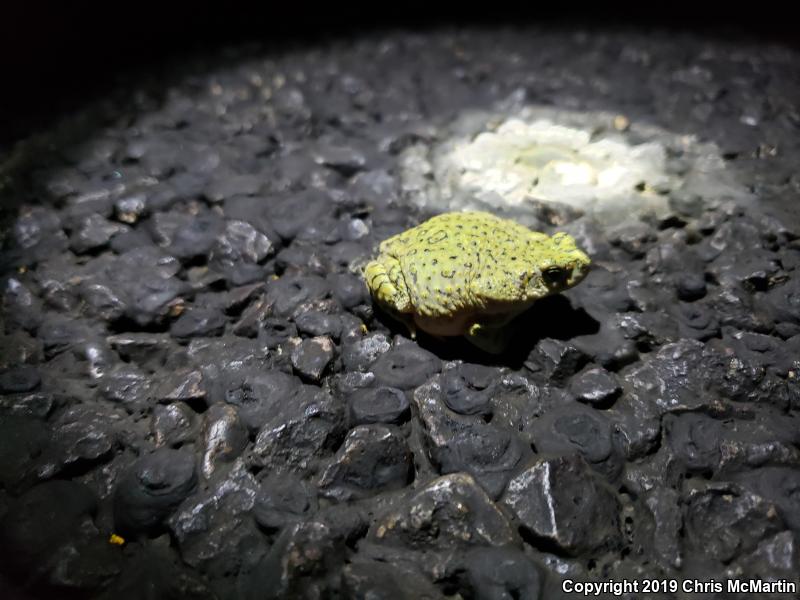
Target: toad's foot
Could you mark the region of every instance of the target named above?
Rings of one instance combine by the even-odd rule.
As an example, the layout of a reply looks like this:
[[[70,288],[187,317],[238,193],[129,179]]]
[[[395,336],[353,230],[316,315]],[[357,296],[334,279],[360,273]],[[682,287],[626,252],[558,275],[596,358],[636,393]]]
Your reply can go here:
[[[466,338],[472,344],[485,352],[492,354],[500,354],[507,348],[512,336],[512,330],[509,326],[493,327],[488,327],[475,322],[469,327]]]

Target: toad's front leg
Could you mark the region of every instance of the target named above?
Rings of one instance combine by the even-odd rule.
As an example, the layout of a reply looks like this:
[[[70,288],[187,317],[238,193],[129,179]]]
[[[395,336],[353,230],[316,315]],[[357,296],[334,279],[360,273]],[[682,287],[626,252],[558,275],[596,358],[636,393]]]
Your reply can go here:
[[[415,311],[412,303],[399,261],[393,257],[384,255],[366,265],[364,276],[368,287],[375,300],[391,314],[403,322],[408,326],[412,339],[416,337],[416,329],[413,322],[413,317],[409,316]]]
[[[496,327],[491,327],[475,322],[468,328],[465,338],[472,344],[485,352],[492,354],[502,354],[507,347],[513,334],[512,330],[508,325],[504,325]]]
[[[369,290],[378,302],[399,313],[413,313],[413,307],[400,263],[397,259],[390,256],[383,255],[377,259],[367,264],[364,274]]]

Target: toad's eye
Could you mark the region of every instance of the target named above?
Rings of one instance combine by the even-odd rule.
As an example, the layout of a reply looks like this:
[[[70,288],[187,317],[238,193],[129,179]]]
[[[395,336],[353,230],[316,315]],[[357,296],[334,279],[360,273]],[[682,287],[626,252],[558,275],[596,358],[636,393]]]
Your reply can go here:
[[[549,267],[543,271],[542,276],[546,284],[550,286],[561,285],[565,284],[568,277],[568,274],[567,270],[559,267]]]

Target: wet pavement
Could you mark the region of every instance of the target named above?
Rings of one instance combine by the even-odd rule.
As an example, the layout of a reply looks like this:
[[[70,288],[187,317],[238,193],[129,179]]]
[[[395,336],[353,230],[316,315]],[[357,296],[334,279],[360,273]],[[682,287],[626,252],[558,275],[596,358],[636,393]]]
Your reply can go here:
[[[0,343],[0,589],[6,597],[111,598],[153,598],[566,598],[561,581],[798,579],[800,527],[800,219],[796,209],[800,186],[800,55],[783,47],[707,40],[682,34],[607,34],[528,29],[377,35],[282,53],[232,48],[223,59],[203,57],[90,107],[53,132],[21,145],[0,169],[6,220],[2,249],[2,329]],[[670,177],[660,210],[613,226],[578,210],[536,205],[507,211],[539,231],[570,231],[594,261],[587,280],[560,296],[542,300],[516,321],[514,343],[500,356],[483,355],[460,339],[409,338],[404,328],[373,306],[358,272],[380,241],[433,215],[419,195],[440,181],[419,160],[458,133],[465,110],[496,115],[526,106],[624,117],[615,133],[630,145],[662,141]],[[696,156],[676,142],[687,135],[716,149],[725,181],[687,185]],[[693,597],[665,591],[650,598]]]

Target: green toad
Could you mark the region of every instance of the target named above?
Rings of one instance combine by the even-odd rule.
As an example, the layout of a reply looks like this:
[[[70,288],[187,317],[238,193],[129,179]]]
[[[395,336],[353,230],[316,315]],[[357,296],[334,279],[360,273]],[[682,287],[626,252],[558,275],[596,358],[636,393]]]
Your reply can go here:
[[[505,344],[504,326],[538,299],[573,287],[585,277],[590,263],[588,256],[577,247],[573,238],[564,232],[551,236],[530,230],[518,223],[483,212],[454,212],[440,215],[382,242],[379,248],[379,256],[367,265],[364,274],[370,292],[379,304],[408,325],[413,336],[417,328],[436,336],[463,336],[486,351],[500,352]]]

